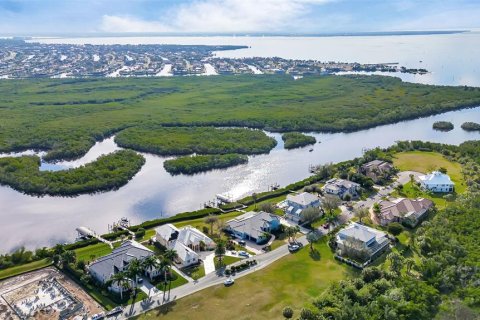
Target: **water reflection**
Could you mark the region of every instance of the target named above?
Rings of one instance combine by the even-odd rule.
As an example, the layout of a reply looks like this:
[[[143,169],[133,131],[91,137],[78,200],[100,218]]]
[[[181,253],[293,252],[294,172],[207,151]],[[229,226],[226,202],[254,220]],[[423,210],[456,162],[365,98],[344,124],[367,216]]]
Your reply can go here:
[[[146,164],[142,169],[128,184],[117,191],[69,198],[49,197],[32,197],[21,194],[7,187],[0,187],[0,234],[2,238],[0,250],[8,250],[23,244],[29,247],[36,247],[75,239],[75,227],[84,225],[92,228],[98,232],[107,232],[107,225],[126,215],[135,223],[180,212],[198,209],[207,201],[212,199],[218,193],[226,193],[237,198],[250,194],[255,191],[266,191],[271,184],[278,183],[283,186],[307,177],[309,164],[344,161],[361,155],[364,148],[372,148],[378,146],[386,147],[399,140],[421,140],[454,144],[479,138],[480,133],[463,131],[459,126],[466,121],[480,122],[480,107],[394,124],[378,127],[353,133],[313,134],[320,143],[313,145],[313,151],[309,152],[310,147],[288,151],[284,149],[280,134],[268,133],[278,141],[278,146],[267,155],[258,155],[249,157],[249,163],[224,170],[217,170],[192,176],[181,175],[173,177],[164,170],[163,163],[168,158],[145,154]],[[118,149],[112,137],[96,144],[82,159],[58,164],[67,167],[73,167],[93,161],[98,156]],[[431,129],[433,121],[444,120],[454,122],[455,130],[448,132],[439,132]]]

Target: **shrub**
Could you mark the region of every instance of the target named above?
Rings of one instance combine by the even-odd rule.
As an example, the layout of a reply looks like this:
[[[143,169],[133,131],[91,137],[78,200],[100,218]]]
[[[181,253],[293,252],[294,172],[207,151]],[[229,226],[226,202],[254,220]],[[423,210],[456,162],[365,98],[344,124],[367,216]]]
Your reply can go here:
[[[389,224],[387,228],[388,231],[395,236],[399,235],[403,230],[403,228],[401,224],[395,222],[390,224]]]

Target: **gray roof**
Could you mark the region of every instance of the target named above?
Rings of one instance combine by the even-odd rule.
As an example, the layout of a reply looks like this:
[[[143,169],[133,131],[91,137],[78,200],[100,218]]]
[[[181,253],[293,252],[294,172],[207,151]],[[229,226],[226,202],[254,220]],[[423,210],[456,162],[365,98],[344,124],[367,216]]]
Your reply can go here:
[[[347,227],[339,231],[339,234],[343,235],[346,237],[365,243],[373,239],[378,235],[378,231],[375,230],[369,227],[356,223],[352,223]]]
[[[111,254],[107,255],[96,260],[89,265],[89,270],[94,273],[98,275],[103,275],[104,279],[109,279],[111,276],[119,271],[121,271],[133,260],[138,259],[142,260],[147,257],[155,254],[149,249],[137,242],[132,240],[130,240],[125,242],[119,247],[113,250]]]
[[[270,222],[274,220],[279,220],[277,215],[261,211],[262,212],[249,212],[239,216],[227,222],[228,227],[233,230],[244,233],[248,234],[248,235],[257,239],[263,235],[262,227],[267,227]]]
[[[302,193],[297,195],[289,195],[287,196],[287,200],[301,205],[303,206],[307,206],[316,201],[319,200],[318,197],[317,197],[312,194],[305,192]]]

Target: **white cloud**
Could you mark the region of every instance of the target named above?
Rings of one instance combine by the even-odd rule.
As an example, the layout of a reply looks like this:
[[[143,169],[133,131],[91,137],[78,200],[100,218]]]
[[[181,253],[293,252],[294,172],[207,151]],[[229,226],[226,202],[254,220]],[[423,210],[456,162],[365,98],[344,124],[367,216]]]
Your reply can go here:
[[[310,6],[324,4],[335,0],[215,0],[202,0],[187,4],[183,4],[168,12],[159,13],[159,18],[155,21],[148,21],[129,16],[103,15],[101,30],[107,32],[234,32],[275,31],[287,31],[294,25],[298,31],[298,26],[305,22],[305,18],[310,11]]]

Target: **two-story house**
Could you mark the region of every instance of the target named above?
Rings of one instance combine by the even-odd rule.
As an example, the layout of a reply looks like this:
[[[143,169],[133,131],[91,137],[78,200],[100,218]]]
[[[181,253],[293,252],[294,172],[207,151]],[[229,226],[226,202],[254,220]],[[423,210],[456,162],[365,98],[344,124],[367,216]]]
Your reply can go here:
[[[419,176],[419,181],[422,188],[429,191],[441,193],[446,193],[454,191],[454,183],[447,174],[442,173],[438,171],[433,171],[432,173],[425,175]]]
[[[311,207],[319,208],[321,205],[320,199],[316,196],[306,192],[296,195],[287,195],[286,202],[287,206],[285,210],[286,216],[289,219],[297,223],[301,221],[301,214],[304,209]]]
[[[328,180],[325,184],[322,189],[325,193],[339,196],[342,200],[348,193],[353,197],[357,196],[361,186],[357,183],[350,181],[342,179],[336,178]]]
[[[228,231],[238,238],[253,241],[260,245],[268,240],[269,236],[268,234],[280,228],[280,221],[277,215],[261,211],[262,212],[248,212],[233,219],[228,221],[226,229]]]
[[[352,258],[352,256],[361,257],[365,260],[369,260],[372,261],[382,253],[387,250],[388,250],[390,241],[385,233],[361,224],[352,222],[346,227],[338,232],[336,236],[337,252],[340,256],[344,256]]]

